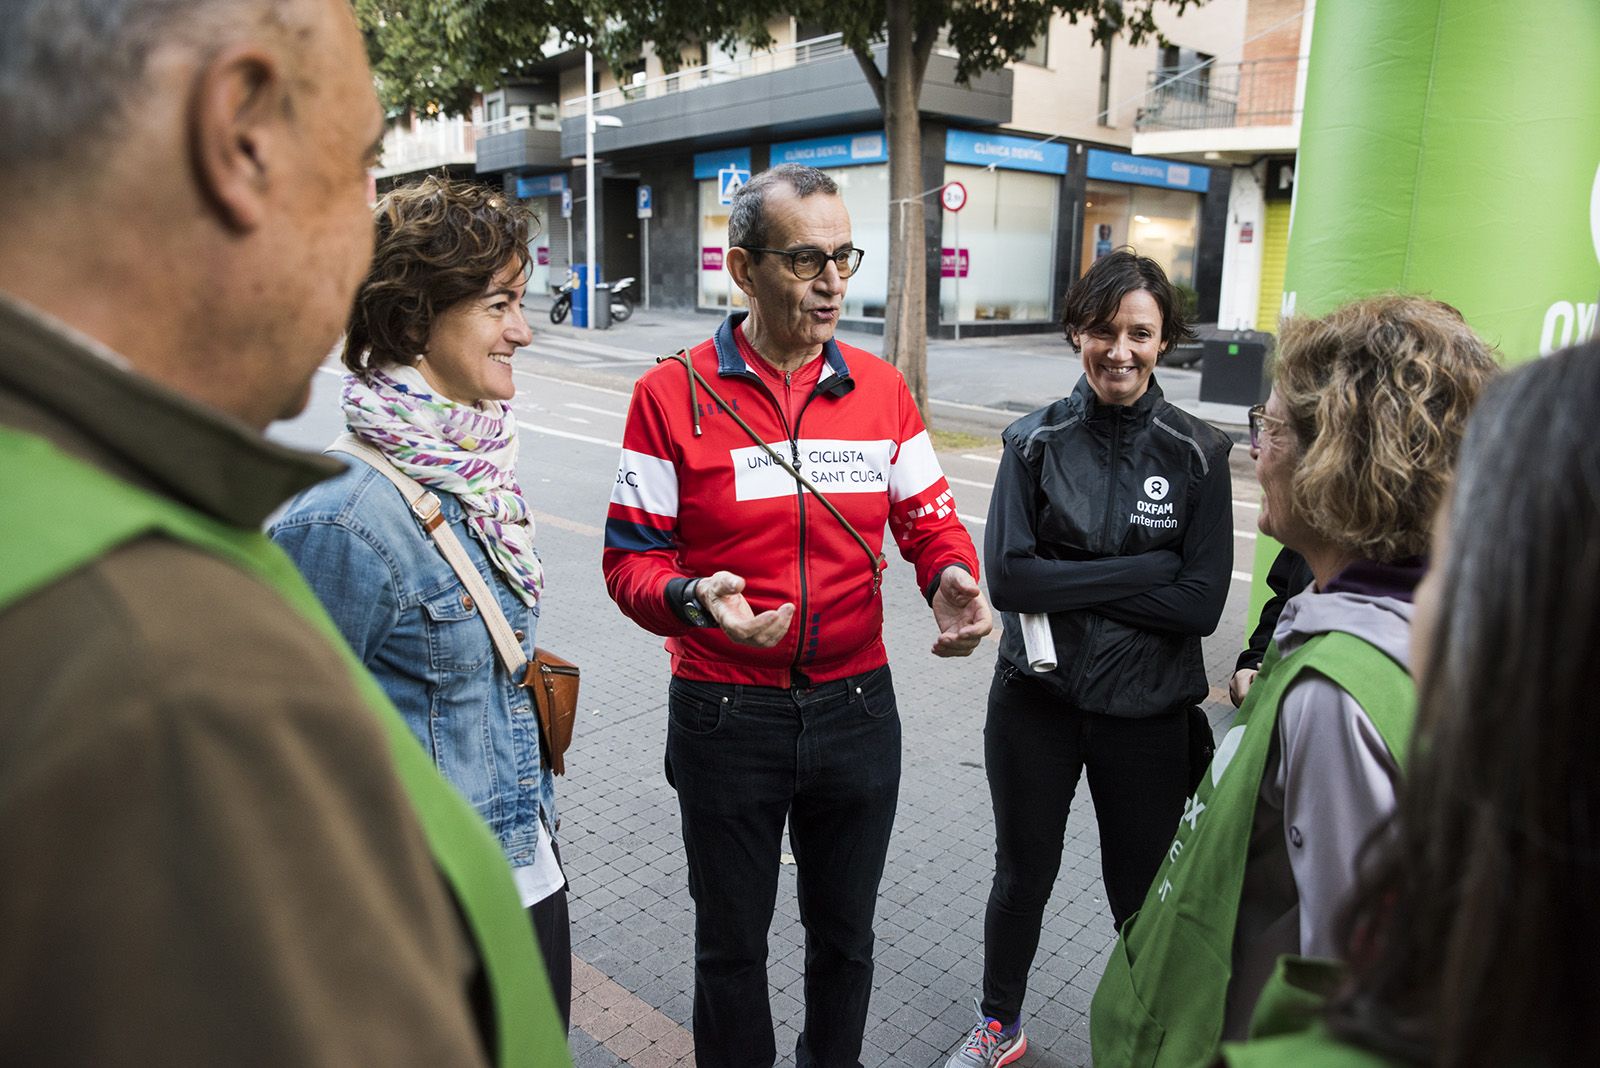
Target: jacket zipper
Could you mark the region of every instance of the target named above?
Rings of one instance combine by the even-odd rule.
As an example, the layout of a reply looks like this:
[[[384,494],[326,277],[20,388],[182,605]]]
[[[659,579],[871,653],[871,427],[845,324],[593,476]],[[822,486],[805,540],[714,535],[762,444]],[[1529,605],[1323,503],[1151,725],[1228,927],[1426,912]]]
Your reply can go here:
[[[799,590],[796,606],[796,620],[799,625],[796,640],[796,647],[791,664],[791,684],[809,687],[809,680],[798,667],[805,650],[807,586],[805,559],[806,535],[806,506],[804,489],[796,482],[799,536],[798,556]],[[766,393],[773,404],[790,445],[792,465],[799,471],[798,432],[799,421],[817,391],[808,396],[791,430],[785,405],[758,375],[751,374],[754,381]],[[793,372],[784,372],[786,398]]]
[[[797,621],[799,625],[796,647],[791,672],[791,681],[808,688],[811,681],[800,668],[800,663],[805,651],[809,625],[807,611],[808,589],[806,562],[807,525],[806,520],[806,496],[804,488],[797,483],[795,488],[799,513],[799,553],[800,595],[797,607]],[[798,435],[800,423],[811,402],[821,390],[820,379],[818,384],[806,398],[796,418],[791,439],[792,463],[799,471]],[[789,379],[789,373],[785,372],[786,385]]]
[[[1120,477],[1118,469],[1120,454],[1120,440],[1122,421],[1120,412],[1113,414],[1111,446],[1107,466],[1108,479],[1107,494],[1107,503],[1102,530],[1102,555],[1110,554],[1111,548],[1109,543],[1115,511],[1116,501],[1115,493]],[[1084,640],[1084,646],[1074,688],[1075,693],[1081,694],[1087,672],[1094,654],[1102,617],[1095,615],[1091,618]]]

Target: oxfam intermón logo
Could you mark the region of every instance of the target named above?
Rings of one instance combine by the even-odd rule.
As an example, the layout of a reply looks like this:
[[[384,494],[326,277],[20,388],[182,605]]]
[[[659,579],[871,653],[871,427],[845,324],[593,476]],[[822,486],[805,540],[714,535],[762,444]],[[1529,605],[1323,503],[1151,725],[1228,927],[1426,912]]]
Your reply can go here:
[[[1596,335],[1596,322],[1600,304],[1569,301],[1556,301],[1545,313],[1540,340],[1540,355],[1547,355],[1556,350],[1574,344],[1579,344]],[[1597,167],[1590,203],[1590,223],[1597,261],[1600,261],[1600,167]]]
[[[1597,261],[1600,261],[1600,167],[1597,167],[1595,180],[1591,196],[1591,226],[1592,236],[1595,246]]]

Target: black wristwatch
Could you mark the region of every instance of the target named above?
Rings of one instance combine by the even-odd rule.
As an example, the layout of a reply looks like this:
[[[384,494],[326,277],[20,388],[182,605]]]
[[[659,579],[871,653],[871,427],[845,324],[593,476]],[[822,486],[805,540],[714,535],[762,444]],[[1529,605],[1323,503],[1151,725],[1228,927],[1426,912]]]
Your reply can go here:
[[[709,612],[697,597],[698,578],[689,581],[683,588],[683,596],[681,601],[682,615],[692,626],[700,628],[716,626]]]

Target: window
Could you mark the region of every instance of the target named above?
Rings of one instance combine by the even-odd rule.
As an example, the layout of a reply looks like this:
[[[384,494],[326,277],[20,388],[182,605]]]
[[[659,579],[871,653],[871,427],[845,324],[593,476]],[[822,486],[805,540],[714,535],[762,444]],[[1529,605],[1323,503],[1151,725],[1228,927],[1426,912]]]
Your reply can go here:
[[[1160,92],[1169,99],[1204,101],[1209,95],[1213,55],[1171,45],[1165,45],[1161,51],[1161,64],[1157,72],[1159,81],[1165,83]]]
[[[1019,58],[1020,62],[1043,67],[1048,67],[1048,51],[1049,29],[1047,25],[1038,38],[1025,48]]]
[[[1140,254],[1156,260],[1179,289],[1193,290],[1195,279],[1195,250],[1197,242],[1200,195],[1190,192],[1091,180],[1086,183],[1083,248],[1080,269],[1085,270],[1096,260],[1116,248],[1129,244]]]
[[[718,179],[699,180],[700,228],[698,306],[704,308],[735,309],[748,307],[744,293],[735,286],[724,265],[728,241],[729,206],[720,203]]]
[[[960,322],[999,320],[1045,321],[1052,317],[1057,215],[1061,179],[1051,174],[946,164],[946,181],[959,181],[967,188],[968,200],[960,214],[944,213],[939,318],[944,322],[956,322],[958,289]]]
[[[493,122],[503,117],[503,99],[497,96],[486,99],[485,105],[485,117],[487,122]]]

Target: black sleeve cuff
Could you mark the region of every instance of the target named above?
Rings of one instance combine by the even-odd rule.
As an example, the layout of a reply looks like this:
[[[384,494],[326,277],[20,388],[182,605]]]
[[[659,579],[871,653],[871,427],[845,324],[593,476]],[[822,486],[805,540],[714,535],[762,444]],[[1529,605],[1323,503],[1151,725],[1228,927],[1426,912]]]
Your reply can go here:
[[[923,591],[925,600],[931,605],[945,570],[951,567],[955,567],[972,574],[971,569],[961,562],[953,562],[939,571]]]
[[[695,581],[697,577],[677,577],[669,580],[665,587],[664,594],[667,604],[677,618],[687,625],[694,625],[685,610],[686,592],[688,586]]]

